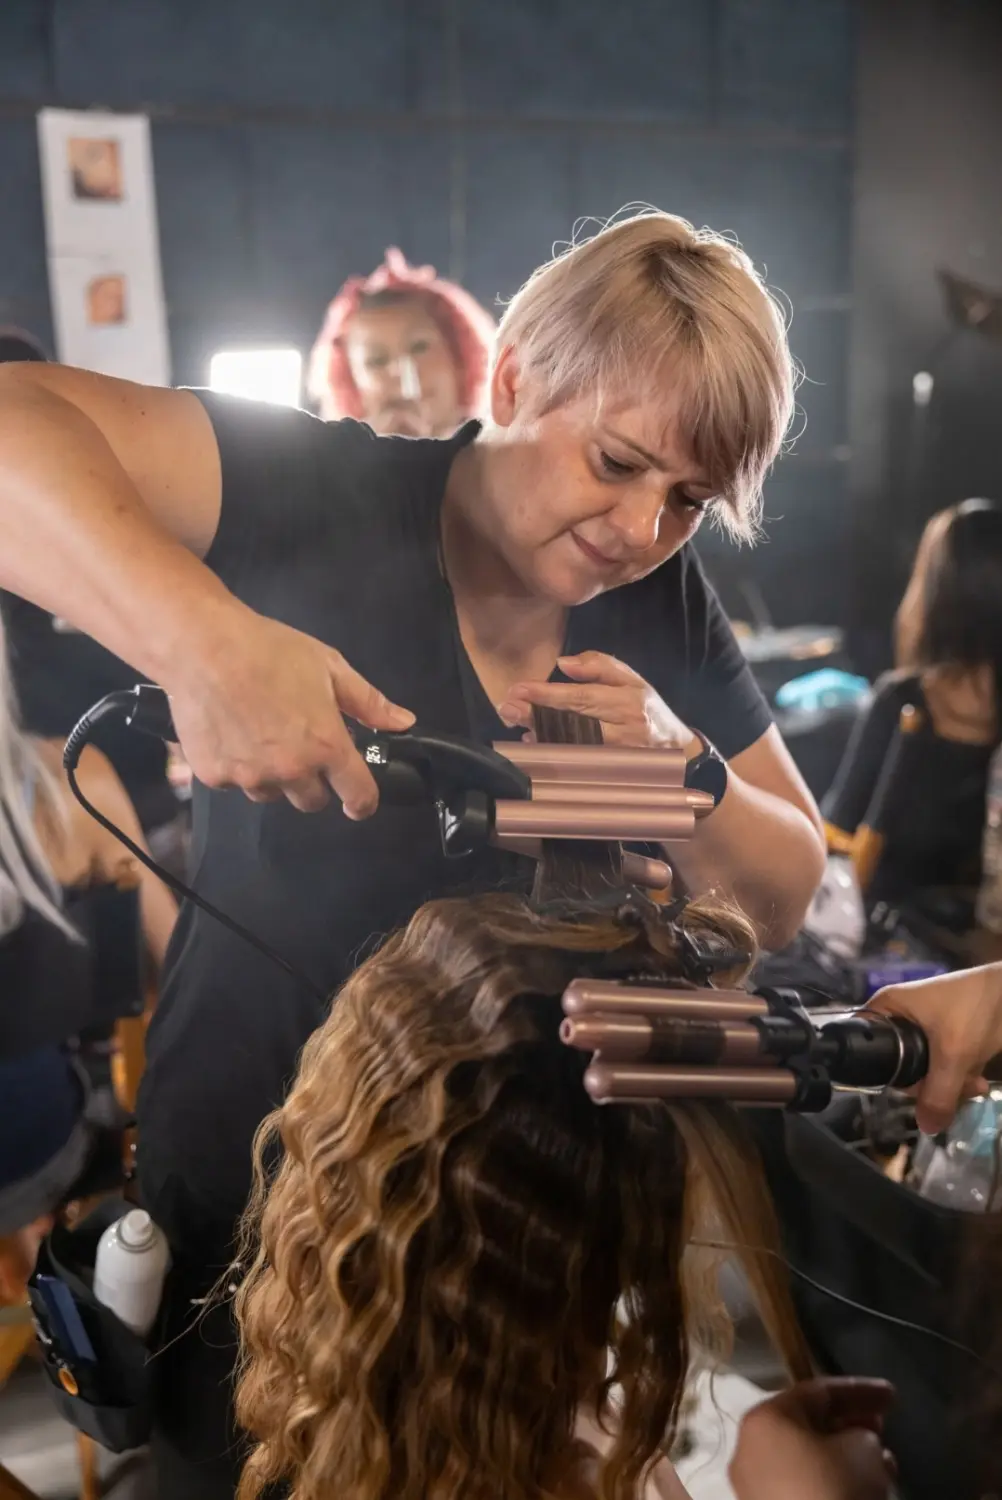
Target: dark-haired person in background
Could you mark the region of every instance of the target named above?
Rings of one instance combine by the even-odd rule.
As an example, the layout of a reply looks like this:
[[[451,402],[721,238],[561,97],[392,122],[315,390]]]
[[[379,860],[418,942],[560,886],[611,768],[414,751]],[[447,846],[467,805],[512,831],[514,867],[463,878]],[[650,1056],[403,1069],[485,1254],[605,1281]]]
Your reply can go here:
[[[908,737],[907,760],[894,780],[881,822],[885,845],[868,894],[873,900],[901,900],[929,887],[977,887],[981,872],[981,847],[988,768],[1000,735],[999,706],[1002,681],[1002,508],[987,499],[970,499],[935,515],[926,527],[896,620],[896,670],[878,681],[872,706],[858,725],[823,809],[829,824],[850,835],[865,821],[904,706],[919,710],[918,728]]]
[[[23,725],[29,733],[45,739],[66,737],[86,710],[110,692],[134,686],[137,672],[88,636],[71,629],[56,616],[11,593],[0,591],[0,611],[7,642],[10,669]],[[157,739],[113,725],[101,725],[93,739],[112,762],[128,792],[155,857],[179,874],[183,872],[187,834],[187,812],[167,779],[167,748]],[[32,334],[17,328],[0,328],[0,363],[48,363],[42,344]]]

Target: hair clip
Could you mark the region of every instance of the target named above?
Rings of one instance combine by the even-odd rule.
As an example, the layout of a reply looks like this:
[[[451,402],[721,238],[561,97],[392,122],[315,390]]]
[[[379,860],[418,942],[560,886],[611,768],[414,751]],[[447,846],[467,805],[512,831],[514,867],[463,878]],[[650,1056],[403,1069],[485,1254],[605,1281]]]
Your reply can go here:
[[[746,951],[730,948],[718,949],[704,948],[697,943],[692,934],[676,923],[676,931],[678,946],[678,956],[683,975],[699,986],[708,986],[716,973],[732,969],[748,963],[751,955]]]

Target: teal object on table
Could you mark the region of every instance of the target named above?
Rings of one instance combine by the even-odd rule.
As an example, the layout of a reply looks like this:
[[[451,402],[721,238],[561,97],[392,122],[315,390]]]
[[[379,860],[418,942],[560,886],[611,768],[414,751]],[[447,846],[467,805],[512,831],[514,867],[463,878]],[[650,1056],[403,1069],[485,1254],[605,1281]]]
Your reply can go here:
[[[775,704],[779,709],[815,712],[857,703],[869,693],[870,685],[866,678],[833,668],[824,668],[788,681],[776,693]]]

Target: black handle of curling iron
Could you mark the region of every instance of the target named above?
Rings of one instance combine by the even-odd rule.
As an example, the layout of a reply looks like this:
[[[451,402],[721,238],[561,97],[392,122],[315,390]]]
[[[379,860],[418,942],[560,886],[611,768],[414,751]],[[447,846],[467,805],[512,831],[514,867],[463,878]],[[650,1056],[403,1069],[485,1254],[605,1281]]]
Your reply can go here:
[[[927,1074],[929,1065],[929,1049],[925,1031],[908,1018],[884,1016],[874,1012],[862,1012],[852,1018],[822,1025],[818,1033],[819,1057],[834,1083],[851,1088],[908,1088],[920,1082]]]
[[[475,790],[495,799],[526,800],[531,794],[531,783],[527,774],[491,748],[443,734],[405,732],[396,733],[361,730],[355,734],[356,747],[373,774],[382,795],[395,804],[446,799],[458,793]]]
[[[832,1013],[805,1006],[797,987],[779,989],[766,987],[755,993],[768,1004],[770,1016],[756,1023],[762,1031],[764,1051],[782,1065],[797,1059],[821,1066],[834,1085],[858,1089],[909,1088],[921,1081],[929,1070],[929,1046],[924,1031],[909,1019],[868,1010]]]

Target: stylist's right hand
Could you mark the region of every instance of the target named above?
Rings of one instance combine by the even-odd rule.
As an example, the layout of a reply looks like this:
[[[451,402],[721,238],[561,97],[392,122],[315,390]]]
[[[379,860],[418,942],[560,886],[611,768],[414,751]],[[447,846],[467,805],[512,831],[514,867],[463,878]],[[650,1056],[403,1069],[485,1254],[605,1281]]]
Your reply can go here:
[[[751,1410],[742,1422],[736,1451],[730,1469],[730,1480],[738,1500],[890,1500],[895,1463],[885,1451],[882,1440],[883,1420],[893,1397],[893,1387],[882,1381],[859,1379],[820,1379],[798,1384]]]
[[[296,808],[312,812],[326,805],[333,787],[349,817],[360,820],[375,811],[379,795],[371,773],[356,749],[342,717],[346,714],[373,729],[404,731],[414,722],[414,714],[392,703],[347,663],[338,651],[290,627],[240,606],[215,623],[205,651],[196,659],[180,660],[162,683],[170,695],[172,714],[184,754],[195,775],[209,787],[238,787],[254,802],[276,801],[284,795]]]

